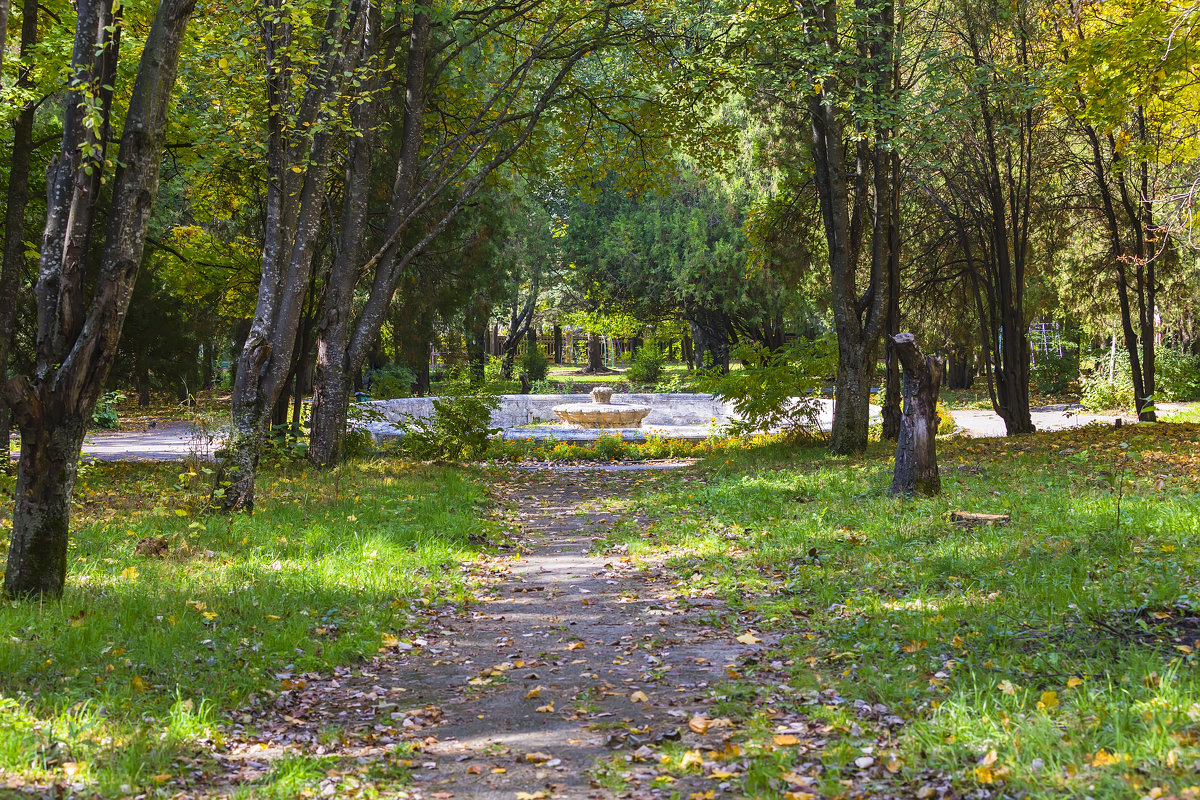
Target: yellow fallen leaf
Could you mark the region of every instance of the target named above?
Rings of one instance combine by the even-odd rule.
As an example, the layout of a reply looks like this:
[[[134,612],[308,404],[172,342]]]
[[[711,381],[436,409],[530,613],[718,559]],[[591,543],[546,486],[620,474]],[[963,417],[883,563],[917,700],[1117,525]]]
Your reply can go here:
[[[133,566],[130,566],[120,572],[120,577],[125,580],[135,580],[140,574],[137,568]]]
[[[524,760],[529,763],[544,763],[552,760],[553,756],[549,754],[541,752],[531,752],[524,755]]]
[[[695,715],[689,721],[688,726],[691,731],[698,734],[706,734],[713,721],[705,716]]]
[[[743,644],[750,645],[761,643],[762,640],[748,632],[736,637],[736,641]]]
[[[1103,767],[1110,766],[1114,764],[1120,763],[1121,759],[1119,755],[1110,753],[1104,749],[1100,749],[1095,755],[1091,763],[1092,767]]]
[[[998,752],[994,749],[992,749],[980,760],[979,765],[985,767],[990,767],[995,764],[998,759]]]
[[[737,776],[740,773],[719,769],[715,769],[708,775],[712,778],[720,780],[721,779],[725,779]]]
[[[268,614],[265,619],[272,621],[280,621],[281,617],[276,615]]]
[[[554,701],[552,701],[545,705],[537,707],[535,711],[539,713],[550,713],[554,712]]]
[[[926,785],[917,790],[916,797],[920,800],[926,800],[934,795],[936,791],[933,786]]]
[[[1083,684],[1084,682],[1083,680],[1077,677],[1071,677],[1067,682],[1067,688],[1074,688]]]
[[[998,686],[999,690],[1004,694],[1012,696],[1016,694],[1016,687],[1010,680],[1003,680]]]
[[[1036,705],[1039,710],[1047,710],[1055,708],[1059,706],[1059,702],[1056,691],[1047,691],[1042,693],[1041,698]]]
[[[207,612],[202,612],[202,615],[206,620],[211,621],[217,618],[218,615],[214,612],[210,612],[206,611]]]
[[[818,800],[818,796],[809,792],[801,791],[794,792],[789,791],[784,794],[784,800]]]
[[[682,757],[680,763],[681,768],[686,769],[693,766],[699,767],[703,764],[703,759],[699,750],[688,750]]]
[[[569,650],[579,650],[584,648],[585,644],[582,642],[574,642],[569,644],[567,648]]]
[[[630,695],[630,701],[634,703],[643,703],[648,702],[648,696],[643,691],[639,690],[634,692]]]
[[[539,685],[535,688],[528,691],[525,696],[526,699],[535,699],[539,697],[541,692],[544,687]]]
[[[137,691],[144,691],[147,689],[147,685],[144,679],[140,676],[134,676],[131,681],[132,687]]]
[[[491,770],[491,774],[504,774],[507,772],[506,768],[496,767]]]
[[[797,745],[799,741],[798,737],[788,734],[784,734],[782,735],[775,735],[773,739],[774,744],[780,747]]]
[[[399,639],[393,635],[387,633],[383,633],[381,638],[383,647],[393,647],[399,645]]]
[[[65,774],[69,777],[75,776],[80,770],[80,765],[76,762],[67,761],[69,762],[63,762],[61,766]]]
[[[162,773],[157,775],[153,776],[153,780],[157,783],[164,783],[169,780],[174,776],[169,773]]]
[[[977,782],[985,784],[990,784],[994,782],[995,776],[991,768],[986,766],[977,766],[974,770],[975,778]]]
[[[903,762],[898,759],[893,759],[886,764],[886,768],[888,772],[894,774],[900,771],[903,766]]]

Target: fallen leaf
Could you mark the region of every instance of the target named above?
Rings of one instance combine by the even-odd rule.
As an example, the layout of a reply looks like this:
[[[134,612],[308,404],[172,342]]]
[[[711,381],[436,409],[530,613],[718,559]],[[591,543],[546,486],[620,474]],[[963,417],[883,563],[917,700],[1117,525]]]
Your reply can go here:
[[[753,645],[761,643],[762,640],[751,633],[747,632],[735,638],[737,642],[748,645]]]
[[[1084,682],[1083,680],[1077,677],[1071,677],[1067,682],[1067,688],[1074,688],[1083,684]]]
[[[525,753],[524,760],[529,763],[544,763],[552,760],[553,756],[552,755],[540,752]]]
[[[1056,691],[1047,691],[1042,694],[1040,699],[1037,704],[1038,710],[1047,710],[1055,708],[1059,706],[1059,702]]]
[[[534,710],[539,713],[550,713],[554,712],[554,700],[549,703],[538,707]]]
[[[698,734],[706,734],[713,721],[705,716],[695,715],[689,721],[688,726],[691,731]]]
[[[526,693],[525,698],[528,699],[535,699],[539,697],[541,692],[544,687],[539,685],[535,688],[530,690]]]
[[[920,800],[926,800],[934,795],[936,790],[931,785],[925,785],[916,791],[916,797]]]
[[[692,766],[700,767],[703,763],[703,759],[699,750],[688,750],[682,757],[680,763],[681,768],[686,769]]]
[[[1091,763],[1092,767],[1103,767],[1110,766],[1114,764],[1120,763],[1121,759],[1119,755],[1110,753],[1104,749],[1099,749]]]
[[[798,745],[799,741],[798,737],[788,734],[784,734],[782,735],[775,735],[773,741],[775,745],[781,747]]]
[[[140,676],[134,676],[131,681],[132,687],[137,691],[144,691],[147,689],[147,685],[144,679]]]
[[[585,643],[581,642],[574,642],[567,646],[567,650],[579,650],[585,648]]]
[[[634,692],[630,695],[630,701],[634,703],[643,703],[648,702],[648,696],[643,691],[639,690]]]
[[[1016,687],[1010,680],[1003,680],[998,686],[999,690],[1004,694],[1014,696],[1016,692]]]

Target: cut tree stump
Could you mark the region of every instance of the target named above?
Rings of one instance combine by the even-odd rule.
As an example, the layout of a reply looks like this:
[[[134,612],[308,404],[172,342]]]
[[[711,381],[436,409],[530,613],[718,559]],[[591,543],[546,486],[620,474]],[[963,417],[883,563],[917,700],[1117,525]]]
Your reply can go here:
[[[936,407],[944,369],[941,360],[923,355],[918,347],[913,334],[906,332],[890,337],[903,370],[903,409],[897,446],[893,482],[890,490],[893,495],[934,495],[940,492],[940,478],[936,457],[936,435],[939,422]]]
[[[955,524],[964,526],[985,525],[1004,524],[1009,522],[1011,518],[1009,514],[996,514],[978,513],[962,511],[953,511],[950,516],[951,522]]]

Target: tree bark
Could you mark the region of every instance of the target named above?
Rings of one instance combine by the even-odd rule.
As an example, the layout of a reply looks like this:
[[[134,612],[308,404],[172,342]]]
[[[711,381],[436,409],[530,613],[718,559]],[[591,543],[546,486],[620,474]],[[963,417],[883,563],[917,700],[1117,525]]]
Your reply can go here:
[[[561,326],[556,324],[553,328],[554,354],[554,360],[555,364],[561,366],[563,363],[563,334]]]
[[[84,264],[73,250],[84,232],[68,214],[85,208],[92,184],[83,167],[102,171],[104,162],[85,164],[77,158],[83,144],[95,140],[94,126],[85,126],[84,98],[77,93],[68,99],[58,163],[52,173],[37,295],[39,313],[35,375],[14,377],[4,387],[21,432],[22,451],[19,463],[12,538],[5,575],[4,592],[13,599],[61,595],[65,581],[71,498],[84,432],[111,367],[135,282],[158,181],[169,106],[184,31],[196,0],[161,0],[147,36],[130,99],[112,184],[112,207],[122,212],[110,214],[89,308],[82,308]],[[97,28],[110,6],[106,0],[79,3],[71,66],[78,85],[92,83],[98,52],[109,56],[105,42],[116,32]]]
[[[599,334],[593,332],[588,334],[588,341],[587,348],[588,360],[587,365],[584,371],[585,374],[599,374],[606,371],[604,362],[602,340]]]
[[[939,422],[936,408],[944,366],[940,360],[925,356],[919,349],[912,333],[901,333],[892,338],[897,357],[903,366],[903,384],[904,408],[898,440],[891,494],[910,496],[917,494],[931,496],[939,493],[941,489],[936,454],[936,436]]]
[[[15,119],[13,142],[5,207],[3,256],[0,265],[0,388],[7,379],[13,335],[17,312],[22,269],[25,259],[24,247],[25,215],[30,197],[28,185],[33,147],[33,131],[36,103],[28,101]],[[25,0],[23,7],[20,53],[23,61],[30,57],[37,38],[38,0]],[[12,428],[12,415],[3,391],[0,391],[0,472],[8,473],[12,468],[9,451]],[[17,86],[27,87],[30,82],[27,69],[18,77]],[[8,7],[5,7],[3,21],[6,26]],[[0,36],[0,44],[6,40]]]

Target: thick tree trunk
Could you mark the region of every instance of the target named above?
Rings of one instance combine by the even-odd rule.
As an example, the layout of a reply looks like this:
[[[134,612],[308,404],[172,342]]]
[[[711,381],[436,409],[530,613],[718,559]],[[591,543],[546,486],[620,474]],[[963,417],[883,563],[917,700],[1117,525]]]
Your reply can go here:
[[[939,360],[926,356],[919,350],[911,333],[902,333],[892,338],[898,358],[903,366],[903,384],[904,408],[897,448],[891,493],[895,495],[936,495],[941,489],[936,454],[936,436],[938,427],[937,402],[944,368]]]
[[[898,442],[901,427],[901,394],[899,357],[895,350],[894,338],[900,331],[900,309],[899,305],[900,283],[900,255],[899,228],[901,172],[899,162],[899,154],[893,153],[891,157],[892,180],[891,185],[891,223],[888,227],[889,240],[887,277],[888,289],[887,317],[885,321],[885,349],[886,379],[884,399],[881,411],[882,421],[882,439]]]
[[[839,358],[838,371],[835,386],[835,402],[830,444],[830,451],[837,454],[850,454],[862,452],[867,448],[870,419],[870,398],[875,369],[875,359],[852,355]]]
[[[563,363],[563,334],[561,326],[555,325],[553,329],[554,345],[554,364],[561,366]]]
[[[4,584],[6,595],[11,598],[54,597],[61,595],[64,587],[70,526],[70,505],[77,473],[78,459],[87,426],[79,416],[64,413],[61,408],[44,409],[45,416],[22,425],[17,489],[13,518],[13,532]]]
[[[587,347],[588,361],[584,373],[589,374],[598,374],[606,371],[604,362],[602,340],[599,334],[595,333],[589,333]]]

